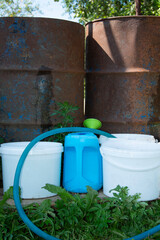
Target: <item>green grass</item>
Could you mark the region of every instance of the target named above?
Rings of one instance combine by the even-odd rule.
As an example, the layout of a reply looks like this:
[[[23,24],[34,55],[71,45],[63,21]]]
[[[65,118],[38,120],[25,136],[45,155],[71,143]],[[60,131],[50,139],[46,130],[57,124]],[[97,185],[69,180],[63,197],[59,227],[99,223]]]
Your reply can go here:
[[[35,203],[24,207],[24,210],[33,223],[41,229],[54,237],[64,240],[97,240],[104,239],[111,240],[119,240],[134,236],[151,228],[159,224],[160,224],[160,200],[149,202],[142,202],[136,201],[139,199],[139,195],[129,196],[127,187],[122,187],[118,186],[114,191],[114,197],[100,199],[98,196],[98,192],[89,187],[87,188],[88,192],[84,197],[78,194],[72,195],[62,188],[47,184],[44,188],[59,195],[61,199],[57,200],[53,206],[52,202],[48,199],[44,200],[41,204]],[[12,188],[8,190],[0,204],[0,240],[9,240],[11,239],[20,240],[27,239],[25,240],[41,239],[28,229],[19,216],[16,209],[10,206],[6,203],[7,199],[12,197]],[[160,233],[158,233],[146,239],[160,239]]]

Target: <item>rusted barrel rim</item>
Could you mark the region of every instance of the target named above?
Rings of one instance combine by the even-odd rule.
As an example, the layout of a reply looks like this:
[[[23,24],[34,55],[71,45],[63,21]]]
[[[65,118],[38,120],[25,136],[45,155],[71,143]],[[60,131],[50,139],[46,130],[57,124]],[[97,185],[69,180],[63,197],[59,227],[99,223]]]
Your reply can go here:
[[[103,21],[108,20],[116,20],[126,18],[124,19],[130,18],[128,19],[135,18],[135,19],[138,18],[136,19],[140,18],[138,19],[143,18],[159,18],[160,20],[160,16],[150,16],[144,15],[140,15],[138,16],[120,16],[112,17],[104,18],[96,19],[92,21],[87,22],[85,25],[86,26],[91,23]]]
[[[68,20],[60,19],[56,18],[52,18],[40,17],[0,17],[0,19],[26,19],[41,20],[45,20],[49,21],[47,20],[53,21],[54,20],[63,22],[67,22],[75,24],[81,25],[82,29],[83,28],[85,27],[81,24],[80,23]]]

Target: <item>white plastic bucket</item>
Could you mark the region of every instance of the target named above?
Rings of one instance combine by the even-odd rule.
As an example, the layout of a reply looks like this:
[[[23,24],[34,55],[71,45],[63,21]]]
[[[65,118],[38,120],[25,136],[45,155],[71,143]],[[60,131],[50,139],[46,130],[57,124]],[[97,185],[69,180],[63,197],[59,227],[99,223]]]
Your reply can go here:
[[[22,169],[20,178],[21,196],[23,199],[42,198],[53,196],[55,195],[46,190],[41,188],[47,183],[53,184],[59,186],[60,186],[61,164],[61,155],[63,151],[63,147],[61,143],[49,142],[38,142],[31,150],[28,155],[25,161]],[[6,143],[2,144],[0,148],[0,152],[2,157],[2,165],[3,185],[3,189],[4,193],[10,186],[13,186],[15,171],[20,157],[25,148],[29,142],[16,142],[12,143]]]
[[[103,143],[100,149],[103,159],[103,190],[104,194],[110,197],[113,197],[113,192],[109,192],[110,190],[115,188],[117,185],[124,186],[128,186],[130,194],[141,193],[141,201],[147,201],[155,199],[159,197],[160,185],[159,187],[160,171],[160,145],[156,143],[144,142],[129,140],[119,139],[115,139],[112,141],[107,141]]]
[[[136,134],[122,133],[118,134],[118,133],[116,134],[111,134],[113,135],[117,138],[130,140],[143,141],[156,142],[156,141],[153,135],[141,134]],[[99,143],[102,144],[106,141],[111,139],[113,138],[108,138],[102,135],[99,138]]]

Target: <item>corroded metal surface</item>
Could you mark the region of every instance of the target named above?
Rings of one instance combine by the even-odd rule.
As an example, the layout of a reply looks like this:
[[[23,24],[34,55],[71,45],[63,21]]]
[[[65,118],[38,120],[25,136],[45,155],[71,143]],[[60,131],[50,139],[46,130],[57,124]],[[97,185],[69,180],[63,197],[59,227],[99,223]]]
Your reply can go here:
[[[30,140],[58,122],[57,116],[51,117],[51,115],[57,107],[57,102],[62,102],[67,101],[72,104],[78,105],[80,109],[75,113],[75,123],[79,125],[83,120],[83,92],[84,64],[84,27],[77,23],[57,19],[37,18],[0,18],[0,107],[0,136],[4,137],[6,141],[15,141]]]
[[[102,129],[112,133],[124,132],[133,133],[149,133],[160,139],[160,17],[142,17],[121,17],[105,19],[91,22],[86,25],[87,51],[87,67],[86,90],[86,117],[95,117],[102,121]]]

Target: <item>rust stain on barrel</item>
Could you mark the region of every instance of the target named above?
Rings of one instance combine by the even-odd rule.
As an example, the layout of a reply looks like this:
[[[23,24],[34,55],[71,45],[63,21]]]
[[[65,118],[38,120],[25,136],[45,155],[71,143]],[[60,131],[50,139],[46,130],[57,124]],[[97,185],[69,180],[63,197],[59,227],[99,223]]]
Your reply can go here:
[[[75,113],[75,124],[80,125],[83,120],[83,95],[84,89],[83,85],[84,73],[84,27],[77,23],[58,19],[36,18],[0,18],[0,82],[1,86],[0,93],[0,135],[4,137],[6,141],[14,141],[31,140],[36,136],[52,127],[60,121],[56,116],[51,118],[51,115],[57,107],[57,102],[62,102],[67,101],[72,104],[79,106],[80,110]]]
[[[104,130],[111,132],[146,133],[152,134],[156,137],[160,138],[160,17],[150,17],[140,16],[138,17],[119,17],[97,20],[90,22],[86,25],[86,52],[87,58],[86,97],[86,117],[95,117],[102,121]]]

